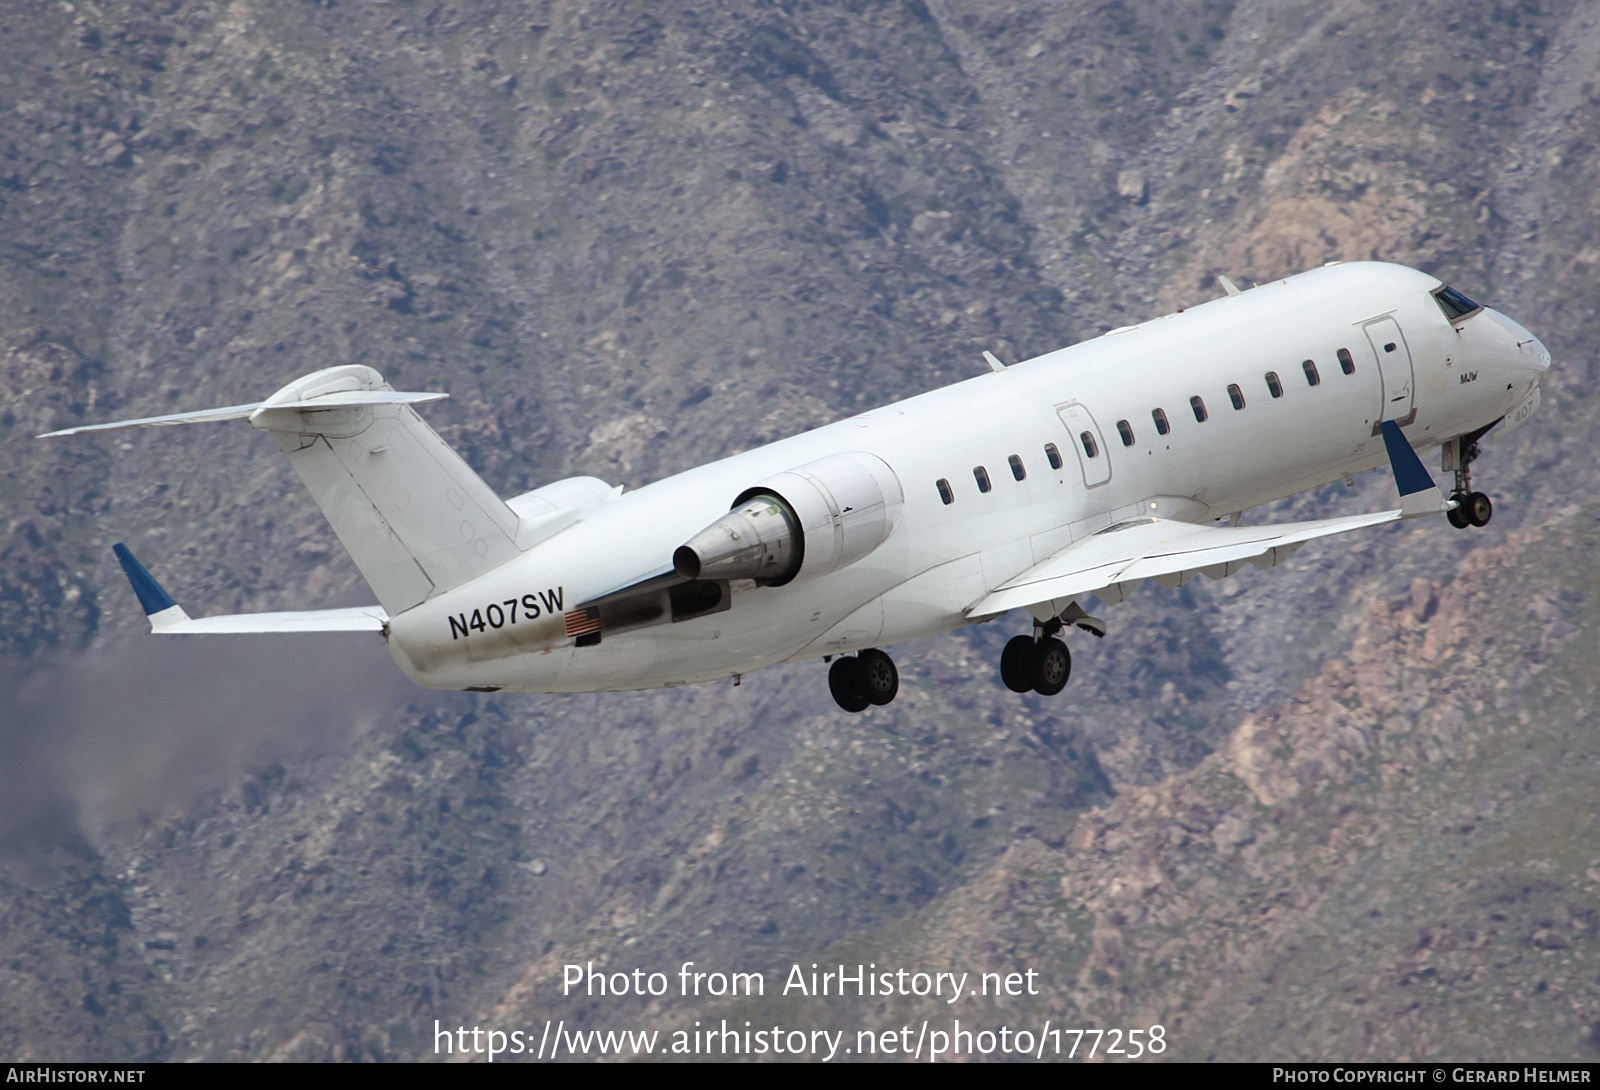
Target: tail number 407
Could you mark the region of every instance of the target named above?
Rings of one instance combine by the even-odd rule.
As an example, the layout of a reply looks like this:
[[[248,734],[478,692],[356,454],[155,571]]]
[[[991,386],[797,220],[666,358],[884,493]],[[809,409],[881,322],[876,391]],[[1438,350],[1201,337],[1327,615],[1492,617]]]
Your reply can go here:
[[[543,615],[559,615],[563,609],[564,587],[559,587],[536,593],[532,592],[473,610],[470,615],[464,612],[448,616],[452,640],[468,637],[474,632],[481,633],[491,629],[497,630],[521,622],[531,621]]]

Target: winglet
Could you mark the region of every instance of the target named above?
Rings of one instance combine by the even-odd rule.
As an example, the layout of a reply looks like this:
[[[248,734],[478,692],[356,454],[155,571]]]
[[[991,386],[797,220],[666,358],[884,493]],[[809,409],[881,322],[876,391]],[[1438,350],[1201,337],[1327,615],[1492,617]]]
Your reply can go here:
[[[986,350],[982,352],[982,356],[993,372],[1000,372],[1006,369],[1006,365],[997,358],[991,351]]]
[[[1384,420],[1380,426],[1401,500],[1401,518],[1410,518],[1443,512],[1449,507],[1440,491],[1394,420]]]
[[[153,632],[173,624],[191,619],[170,595],[133,555],[124,543],[115,543],[113,549],[141,605],[151,622]]]

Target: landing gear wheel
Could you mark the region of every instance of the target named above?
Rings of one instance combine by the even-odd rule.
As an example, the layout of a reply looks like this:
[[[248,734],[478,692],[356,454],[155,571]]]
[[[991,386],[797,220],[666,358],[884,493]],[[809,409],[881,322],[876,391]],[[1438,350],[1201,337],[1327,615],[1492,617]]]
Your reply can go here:
[[[828,680],[831,694],[840,708],[848,712],[857,713],[865,710],[871,702],[868,698],[859,660],[854,657],[839,657],[831,666]]]
[[[1001,656],[1000,667],[1001,679],[1007,688],[1016,693],[1024,693],[1032,691],[1031,665],[1036,641],[1029,635],[1018,635],[1007,643]]]
[[[1063,690],[1071,674],[1071,657],[1067,646],[1061,641],[1052,637],[1037,642],[1033,653],[1031,676],[1034,690],[1044,696],[1054,696]]]
[[[871,704],[880,706],[889,704],[898,693],[898,671],[891,657],[879,649],[868,649],[861,651],[857,657],[857,675],[866,698]]]
[[[1468,519],[1472,526],[1481,528],[1487,525],[1492,518],[1493,508],[1490,498],[1482,492],[1473,492],[1468,496],[1464,507]]]
[[[1493,508],[1489,497],[1483,493],[1471,490],[1471,465],[1479,455],[1478,440],[1495,424],[1491,423],[1482,428],[1458,437],[1458,463],[1454,492],[1452,498],[1458,501],[1458,508],[1447,515],[1452,525],[1458,528],[1486,526],[1492,517]]]

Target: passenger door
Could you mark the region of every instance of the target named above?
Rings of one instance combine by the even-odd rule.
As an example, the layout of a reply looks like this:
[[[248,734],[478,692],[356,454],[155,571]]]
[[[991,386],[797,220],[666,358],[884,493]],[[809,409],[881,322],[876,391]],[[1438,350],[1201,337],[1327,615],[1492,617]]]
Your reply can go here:
[[[1407,423],[1414,418],[1414,375],[1412,358],[1400,327],[1394,318],[1386,317],[1365,324],[1365,332],[1376,358],[1382,382],[1382,404],[1379,420],[1395,420]]]
[[[1112,473],[1108,450],[1098,427],[1089,411],[1080,403],[1072,402],[1057,407],[1057,412],[1067,430],[1071,446],[1076,451],[1086,488],[1093,488],[1108,482]]]

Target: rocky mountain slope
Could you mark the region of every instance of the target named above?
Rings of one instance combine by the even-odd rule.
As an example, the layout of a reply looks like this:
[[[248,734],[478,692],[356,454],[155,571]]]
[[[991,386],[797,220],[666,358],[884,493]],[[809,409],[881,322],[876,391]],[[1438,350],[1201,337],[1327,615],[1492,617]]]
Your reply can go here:
[[[1580,3],[1423,2],[1383,12],[1357,0],[730,5],[560,2],[132,0],[11,7],[1,12],[0,285],[0,649],[6,654],[0,776],[0,1051],[19,1058],[401,1058],[429,1055],[432,1022],[637,1019],[679,1026],[733,1007],[581,1004],[556,994],[560,964],[714,964],[773,974],[823,953],[1037,966],[1047,987],[1022,1014],[1099,1023],[1166,1019],[1176,1057],[1448,1055],[1594,1057],[1598,1004],[1591,703],[1596,297],[1600,18]],[[1334,259],[1370,256],[1426,267],[1523,320],[1556,352],[1542,413],[1479,462],[1497,520],[1480,534],[1416,524],[1306,549],[1286,569],[1140,595],[1116,609],[1060,699],[1015,698],[994,677],[1007,621],[902,648],[902,700],[860,719],[836,713],[815,662],[694,690],[600,697],[467,697],[408,689],[379,648],[355,639],[150,646],[108,547],[125,539],[191,609],[215,612],[368,601],[357,574],[269,441],[235,425],[40,444],[32,435],[78,422],[245,402],[321,365],[368,362],[401,387],[450,391],[428,418],[505,495],[575,472],[630,485],[979,371],[983,348],[1018,359],[1215,294],[1217,273],[1249,284]],[[1260,520],[1375,508],[1392,486],[1378,473],[1250,515]]]
[[[1600,1010],[1595,986],[1600,967],[1600,853],[1597,849],[1593,650],[1583,627],[1597,586],[1591,555],[1600,509],[1593,502],[1562,508],[1498,546],[1476,552],[1444,581],[1415,580],[1405,594],[1366,607],[1351,646],[1282,704],[1253,715],[1194,769],[1083,812],[1064,841],[1016,840],[982,874],[873,947],[881,962],[929,965],[1029,964],[1049,983],[1003,1012],[1011,1024],[1163,1025],[1175,1055],[1184,1058],[1487,1060],[1585,1057]],[[905,1004],[840,1012],[889,1024],[927,1016],[926,1007]]]

